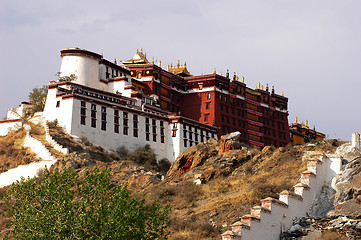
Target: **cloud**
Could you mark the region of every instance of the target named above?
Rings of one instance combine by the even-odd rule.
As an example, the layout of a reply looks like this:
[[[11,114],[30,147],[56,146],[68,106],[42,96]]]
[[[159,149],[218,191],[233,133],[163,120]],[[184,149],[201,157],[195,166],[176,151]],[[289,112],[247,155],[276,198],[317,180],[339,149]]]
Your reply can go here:
[[[230,71],[245,76],[247,85],[254,88],[258,82],[275,86],[277,92],[284,92],[289,99],[290,122],[297,115],[301,121],[306,119],[318,129],[330,135],[348,139],[353,131],[361,131],[360,125],[357,120],[361,119],[361,111],[355,110],[352,104],[358,102],[361,72],[359,65],[361,34],[358,30],[361,16],[358,12],[361,6],[361,2],[355,0],[339,1],[316,1],[256,0],[252,1],[236,0],[217,1],[213,0],[185,1],[164,0],[144,1],[76,1],[15,0],[0,2],[0,50],[2,54],[0,65],[2,76],[0,80],[1,94],[0,114],[5,116],[6,109],[17,105],[22,101],[27,99],[27,94],[33,87],[47,84],[60,69],[59,51],[64,48],[76,46],[100,53],[110,60],[131,58],[138,47],[147,51],[147,56],[162,60],[163,67],[178,60],[187,61],[188,69],[194,74],[204,74],[212,72],[215,66],[218,72]]]

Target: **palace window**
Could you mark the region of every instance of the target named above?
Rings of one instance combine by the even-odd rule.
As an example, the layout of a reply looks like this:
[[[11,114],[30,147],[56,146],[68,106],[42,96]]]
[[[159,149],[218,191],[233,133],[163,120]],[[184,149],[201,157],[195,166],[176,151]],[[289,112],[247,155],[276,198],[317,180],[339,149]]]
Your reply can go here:
[[[106,131],[106,107],[103,107],[102,105],[101,110],[101,130]]]
[[[146,137],[146,141],[150,141],[150,124],[149,124],[150,122],[148,117],[146,117],[145,122],[145,127]]]
[[[208,114],[205,114],[204,117],[204,121],[208,121]]]
[[[119,133],[119,110],[114,110],[114,131],[115,133]]]
[[[153,142],[156,142],[157,130],[156,124],[156,120],[154,119],[152,119],[152,130],[153,138]]]
[[[133,117],[133,135],[134,137],[138,137],[138,116],[134,114]]]
[[[208,92],[207,97],[208,100],[211,99],[211,93],[209,93]]]
[[[187,147],[187,141],[188,140],[184,139],[184,147]]]
[[[127,112],[123,112],[123,133],[124,135],[128,135],[128,127],[129,129],[128,122],[128,114]]]
[[[205,106],[205,109],[208,110],[210,106],[210,103],[207,102]]]
[[[96,128],[96,106],[95,104],[91,104],[91,127]]]
[[[110,68],[106,67],[106,78],[109,78],[110,76],[109,69]]]
[[[81,101],[81,109],[80,111],[81,117],[80,121],[81,125],[85,125],[86,123],[86,103],[83,101]]]
[[[164,122],[162,121],[160,121],[160,131],[161,139],[161,143],[164,143],[165,141],[165,137]]]

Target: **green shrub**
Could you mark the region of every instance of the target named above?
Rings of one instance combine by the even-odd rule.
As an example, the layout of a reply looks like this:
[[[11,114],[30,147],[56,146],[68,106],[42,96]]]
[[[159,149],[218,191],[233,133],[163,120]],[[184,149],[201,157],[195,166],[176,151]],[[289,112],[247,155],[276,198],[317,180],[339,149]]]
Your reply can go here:
[[[157,166],[156,154],[154,153],[153,148],[152,150],[148,144],[143,147],[141,147],[137,149],[133,152],[129,154],[128,155],[128,159],[133,161],[136,163],[146,166]]]
[[[6,236],[12,239],[160,239],[167,239],[166,229],[169,223],[168,215],[169,207],[162,208],[157,202],[146,204],[144,199],[140,200],[131,197],[127,187],[113,185],[110,181],[110,169],[102,170],[96,169],[91,173],[87,172],[84,178],[79,179],[77,173],[69,169],[61,173],[56,171],[51,174],[46,168],[40,182],[35,178],[26,180],[24,179],[12,185],[3,198],[8,205],[7,214],[11,228]]]

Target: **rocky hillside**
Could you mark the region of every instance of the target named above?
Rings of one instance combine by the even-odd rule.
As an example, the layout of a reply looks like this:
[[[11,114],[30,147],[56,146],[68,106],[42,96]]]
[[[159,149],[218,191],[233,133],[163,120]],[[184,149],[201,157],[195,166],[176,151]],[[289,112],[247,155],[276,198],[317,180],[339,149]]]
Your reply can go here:
[[[250,207],[258,204],[261,199],[268,197],[278,197],[277,193],[291,188],[297,181],[300,173],[306,169],[306,165],[302,160],[303,154],[307,151],[321,151],[332,154],[340,143],[336,141],[330,141],[316,142],[311,144],[276,148],[268,146],[260,150],[249,147],[239,142],[236,134],[223,136],[219,142],[213,139],[189,148],[182,154],[166,173],[168,166],[167,162],[157,163],[151,149],[143,148],[133,153],[128,153],[125,147],[119,148],[117,152],[107,152],[102,148],[91,144],[84,138],[76,139],[64,133],[61,128],[51,123],[49,132],[55,140],[64,147],[68,148],[70,153],[66,155],[57,153],[58,162],[51,167],[51,171],[71,167],[82,173],[97,167],[101,168],[108,167],[112,168],[112,181],[121,184],[128,184],[134,196],[145,196],[149,200],[157,200],[162,204],[172,205],[170,233],[170,239],[221,239],[220,234],[229,229],[230,225],[249,212]],[[355,209],[360,209],[360,156],[355,154],[345,157],[346,169],[351,169],[337,180],[338,190],[335,199],[336,208],[329,217],[330,221],[346,216],[358,220],[360,215]],[[326,227],[320,227],[321,236],[328,225],[322,224],[320,219],[306,219],[301,223],[305,226],[299,228],[284,238],[300,237],[309,233],[311,228],[317,230],[312,224]],[[339,231],[338,234],[346,239],[353,239],[346,236],[350,231]],[[333,239],[331,238],[308,238],[312,239]],[[1,157],[5,158],[4,153],[0,152]],[[41,131],[38,131],[40,139]]]

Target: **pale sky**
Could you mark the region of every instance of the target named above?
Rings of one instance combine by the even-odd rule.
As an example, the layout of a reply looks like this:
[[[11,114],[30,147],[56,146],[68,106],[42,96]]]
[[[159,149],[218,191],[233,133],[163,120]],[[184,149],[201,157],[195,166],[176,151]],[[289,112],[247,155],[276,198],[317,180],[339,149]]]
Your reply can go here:
[[[219,1],[209,0],[189,1],[156,0],[150,1],[100,1],[68,0],[60,1],[38,0],[0,0],[0,48],[1,52],[0,65],[0,118],[5,117],[8,108],[18,106],[20,102],[28,100],[28,93],[35,87],[39,87],[56,78],[55,74],[60,71],[60,50],[69,47],[79,47],[102,54],[108,60],[126,60],[132,57],[138,48],[143,48],[149,60],[153,57],[157,60],[161,60],[164,69],[167,64],[186,61],[188,69],[192,74],[209,74],[216,67],[218,73],[225,74],[227,70],[240,76],[245,76],[245,83],[252,88],[256,88],[258,81],[263,85],[275,86],[276,93],[284,92],[285,96],[289,98],[289,122],[294,122],[294,118],[298,115],[299,122],[308,120],[310,126],[324,133],[330,138],[350,140],[352,132],[361,131],[361,111],[359,106],[361,86],[361,30],[361,0],[305,0],[301,1],[291,0],[241,0]]]

